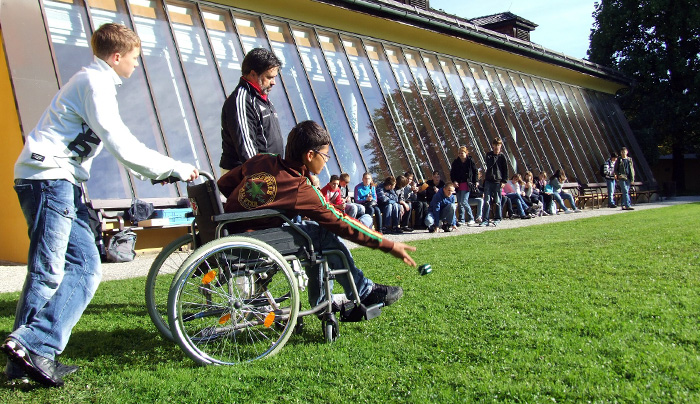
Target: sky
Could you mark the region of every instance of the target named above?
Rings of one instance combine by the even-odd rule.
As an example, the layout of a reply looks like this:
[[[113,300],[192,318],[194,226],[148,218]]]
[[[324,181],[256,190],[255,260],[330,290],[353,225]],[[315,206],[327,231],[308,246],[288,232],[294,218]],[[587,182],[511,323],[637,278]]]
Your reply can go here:
[[[469,19],[509,11],[538,25],[535,30],[531,32],[531,41],[552,50],[581,59],[585,58],[590,43],[589,36],[594,22],[593,13],[595,0],[479,0],[429,0],[430,7],[464,18]]]

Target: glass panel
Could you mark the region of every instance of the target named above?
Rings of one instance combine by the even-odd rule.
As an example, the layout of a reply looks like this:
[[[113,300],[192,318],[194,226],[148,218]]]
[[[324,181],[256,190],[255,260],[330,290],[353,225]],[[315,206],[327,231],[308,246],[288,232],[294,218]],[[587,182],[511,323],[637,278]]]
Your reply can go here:
[[[553,171],[561,166],[558,156],[541,120],[536,111],[532,100],[519,75],[516,73],[509,72],[508,75],[518,96],[518,99],[524,110],[534,133],[532,137],[542,150],[542,155],[546,156],[547,166],[543,165],[541,169],[546,171],[551,175]]]
[[[206,7],[201,7],[202,16],[212,49],[217,62],[218,69],[224,84],[225,94],[230,94],[238,84],[241,76],[241,64],[243,60],[244,54],[237,36],[234,29],[230,13],[222,10]]]
[[[583,92],[577,88],[565,88],[566,95],[570,98],[575,99],[582,112],[589,126],[599,133],[599,135],[608,139],[610,149],[606,155],[606,159],[612,151],[618,153],[624,142],[622,139],[621,134],[615,127],[609,125],[604,117],[600,116],[599,112],[600,108],[598,104],[597,98],[594,93]]]
[[[564,93],[556,90],[561,88],[559,84],[543,80],[543,84],[552,101],[556,105],[563,122],[572,132],[580,145],[578,156],[581,164],[586,170],[588,177],[588,182],[597,182],[597,177],[600,165],[605,159],[598,145],[598,141],[594,135],[583,130],[578,119],[578,115],[569,102]]]
[[[501,108],[505,106],[503,96],[497,89],[493,88],[495,75],[492,70],[487,72],[484,66],[476,63],[469,63],[472,73],[481,91],[482,96],[488,108],[489,114],[494,125],[504,142],[503,151],[511,165],[511,175],[518,172],[523,173],[527,169],[533,167],[525,159],[521,151],[520,139],[518,133],[510,120],[507,120]],[[490,78],[488,72],[492,73]]]
[[[380,43],[368,41],[364,43],[366,54],[369,59],[378,82],[387,103],[403,145],[417,180],[428,179],[432,176],[432,168],[421,139],[417,134],[416,125],[411,116],[402,96],[399,86],[392,72],[392,68],[386,56]]]
[[[448,119],[441,102],[441,97],[446,97],[444,79],[440,80],[440,77],[434,82],[428,72],[428,67],[434,71],[439,68],[435,59],[425,58],[417,52],[409,50],[404,50],[404,56],[412,74],[433,124],[436,130],[436,134],[442,148],[447,156],[447,162],[450,163],[452,159],[457,158],[459,145],[452,122]],[[442,76],[438,70],[437,75]],[[458,124],[457,127],[464,126]],[[445,178],[449,179],[449,174]]]
[[[500,109],[502,117],[510,133],[514,133],[515,139],[513,143],[517,147],[516,154],[520,156],[524,164],[521,174],[526,170],[532,171],[536,175],[538,169],[540,165],[539,158],[533,148],[528,131],[524,129],[520,108],[513,108],[513,97],[517,101],[517,96],[509,80],[504,80],[503,73],[491,67],[482,66],[485,74],[497,99]]]
[[[226,98],[213,57],[206,32],[203,27],[200,15],[195,4],[172,1],[167,3],[167,9],[178,48],[180,59],[186,75],[189,89],[191,93],[200,127],[204,134],[204,141],[211,163],[201,169],[212,170],[217,178],[221,174],[218,165],[222,154],[221,131],[221,108]]]
[[[289,29],[286,23],[274,21],[266,19],[264,23],[273,50],[283,64],[281,74],[284,80],[286,91],[298,121],[312,120],[325,127],[326,123],[323,120],[307,77]],[[319,179],[324,186],[330,179],[330,175],[342,173],[332,148],[330,154],[331,158],[326,165],[323,173],[319,173]]]
[[[295,126],[297,122],[305,119],[295,119],[291,106],[287,95],[293,95],[295,91],[289,91],[289,82],[292,76],[285,76],[284,72],[288,69],[285,60],[281,58],[283,65],[278,80],[281,84],[281,88],[276,90],[273,88],[269,95],[269,99],[275,107],[278,117],[280,128],[285,146],[288,132]],[[246,53],[255,48],[260,48],[271,49],[264,31],[259,17],[246,15],[238,13],[234,15],[234,19],[241,43],[242,43],[244,52]],[[238,84],[240,76],[235,79],[234,89]],[[273,49],[279,58],[280,53]],[[287,87],[287,91],[283,90]]]
[[[455,65],[463,85],[468,95],[469,100],[475,110],[483,131],[483,146],[486,154],[491,150],[491,144],[493,139],[500,137],[499,133],[494,126],[487,108],[482,97],[481,92],[472,74],[471,68],[465,63],[460,61],[456,61]]]
[[[557,105],[553,103],[548,94],[543,87],[540,79],[536,77],[528,77],[538,94],[544,110],[546,112],[547,120],[551,125],[558,137],[561,143],[563,152],[566,156],[569,166],[567,173],[568,178],[570,182],[578,181],[576,182],[586,183],[588,176],[584,167],[581,166],[581,162],[578,156],[577,149],[580,149],[573,133],[564,124],[561,117],[558,113]]]
[[[85,6],[82,0],[76,0],[71,2],[43,1],[44,10],[54,55],[54,60],[60,87],[84,66],[89,65],[94,60],[90,44],[91,33],[88,22],[88,18]],[[89,198],[131,198],[131,186],[126,172],[109,152],[103,151],[94,159],[91,171],[91,176],[94,180],[85,185],[89,185]],[[93,178],[105,178],[103,183]],[[103,184],[107,181],[111,184]],[[121,90],[118,95],[123,94]],[[121,102],[119,107],[123,108]],[[34,128],[26,128],[30,130]]]
[[[293,35],[308,77],[312,86],[313,91],[332,139],[335,153],[340,164],[342,171],[349,174],[353,183],[361,180],[362,176],[366,169],[358,148],[357,139],[351,130],[340,100],[327,66],[322,52],[314,31],[307,27],[291,26]]]
[[[117,91],[121,117],[126,125],[138,139],[148,147],[166,155],[166,152],[156,112],[149,89],[149,85],[143,65],[134,71],[130,79],[122,79],[122,84]],[[115,191],[110,188],[115,185],[108,180],[109,176],[105,170],[112,172],[125,171],[110,153],[104,152],[94,161],[92,168],[93,174],[99,181],[89,181],[87,187],[91,198],[113,198],[109,195]],[[89,0],[90,10],[94,26],[98,27],[105,23],[110,22],[120,23],[132,28],[125,3],[121,0],[117,1],[105,0],[101,1]],[[142,181],[131,177],[136,195],[143,197],[173,197],[178,196],[177,187],[173,185],[155,187],[148,181]],[[120,197],[132,198],[131,190],[128,195]],[[98,193],[96,188],[103,188]]]
[[[396,176],[412,170],[411,166],[393,122],[390,111],[374,76],[370,62],[359,39],[345,36],[341,36],[343,45],[360,91],[367,107],[371,112],[374,125],[370,130],[376,127],[376,135],[378,139],[379,147],[382,147],[389,162],[391,169]],[[371,164],[369,169],[378,179],[387,174],[372,171],[375,165]],[[359,145],[367,144],[360,140]],[[358,125],[361,134],[362,125]],[[341,96],[345,92],[341,89]],[[336,79],[336,83],[340,80]]]
[[[449,178],[449,172],[450,166],[443,144],[438,138],[435,129],[427,112],[419,91],[426,91],[426,88],[419,88],[413,79],[407,62],[404,58],[400,48],[386,45],[384,47],[387,59],[389,62],[397,80],[400,92],[404,99],[414,122],[417,128],[419,137],[422,143],[425,147],[433,169],[439,172],[443,178]]]
[[[163,6],[160,1],[129,0],[136,30],[142,41],[142,58],[148,75],[148,79],[166,140],[168,155],[178,160],[192,164],[200,168],[211,169],[193,108],[192,103],[173,41],[172,33],[165,19]],[[152,196],[155,189],[162,188],[152,186],[150,181],[135,181],[138,197]],[[180,184],[181,194],[186,195],[184,185]],[[152,124],[156,124],[154,116]]]
[[[343,108],[349,122],[354,139],[361,148],[361,152],[367,165],[367,171],[371,172],[377,178],[383,178],[392,174],[381,146],[381,140],[377,135],[375,128],[370,118],[359,88],[338,35],[330,32],[319,31],[318,36],[326,61],[341,99]],[[398,174],[403,173],[399,165]],[[389,149],[392,153],[394,149]]]
[[[439,63],[451,92],[454,97],[454,101],[450,101],[449,97],[445,97],[443,104],[449,116],[453,115],[452,110],[457,108],[465,121],[466,133],[462,136],[458,136],[459,140],[473,151],[472,155],[475,160],[481,162],[480,166],[484,167],[484,158],[486,153],[490,150],[486,136],[478,115],[470,99],[468,91],[465,88],[455,65],[452,60],[440,58]]]
[[[526,141],[534,159],[534,164],[532,168],[533,173],[536,177],[540,171],[549,169],[552,165],[548,160],[548,154],[545,153],[543,146],[538,138],[538,134],[526,110],[526,106],[530,99],[524,100],[521,99],[521,95],[515,86],[513,81],[509,72],[496,69],[499,80],[506,97],[506,103],[510,106],[514,113],[513,115],[521,128],[523,128],[522,136]]]

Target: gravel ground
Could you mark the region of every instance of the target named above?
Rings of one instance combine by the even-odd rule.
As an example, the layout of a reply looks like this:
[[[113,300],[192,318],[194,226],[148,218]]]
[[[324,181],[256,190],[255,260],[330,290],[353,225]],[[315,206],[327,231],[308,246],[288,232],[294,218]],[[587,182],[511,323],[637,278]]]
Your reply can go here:
[[[554,216],[540,217],[527,220],[502,220],[498,227],[461,227],[456,231],[448,233],[440,232],[431,234],[424,230],[420,230],[399,235],[387,235],[388,239],[404,242],[427,239],[480,233],[486,231],[495,231],[520,227],[537,225],[548,223],[574,220],[589,217],[628,213],[619,209],[600,208],[602,209],[584,209],[581,213],[561,214]],[[111,263],[103,264],[103,280],[114,280],[142,276],[146,275],[156,255],[154,252],[149,254],[139,255],[134,261],[127,263]],[[26,265],[21,264],[6,264],[0,266],[0,279],[4,279],[0,285],[0,293],[20,291],[26,275]],[[652,209],[679,204],[700,202],[700,195],[691,197],[676,197],[650,203],[642,203],[634,206],[636,210]],[[358,247],[353,243],[348,242],[350,248]]]

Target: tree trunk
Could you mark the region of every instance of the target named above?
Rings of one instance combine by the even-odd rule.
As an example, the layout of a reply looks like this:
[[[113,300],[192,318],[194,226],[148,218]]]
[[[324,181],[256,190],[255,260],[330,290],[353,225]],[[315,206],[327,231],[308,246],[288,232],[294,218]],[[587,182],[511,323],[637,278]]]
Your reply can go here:
[[[685,165],[684,160],[685,148],[683,144],[675,143],[672,147],[672,181],[675,182],[677,191],[682,192],[686,190],[685,181]]]

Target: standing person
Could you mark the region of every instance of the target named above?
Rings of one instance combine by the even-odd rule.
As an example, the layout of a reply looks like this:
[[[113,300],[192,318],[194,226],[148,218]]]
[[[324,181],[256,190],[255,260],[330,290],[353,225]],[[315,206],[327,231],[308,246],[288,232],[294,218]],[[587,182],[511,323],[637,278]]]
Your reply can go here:
[[[619,182],[622,195],[621,200],[622,210],[635,210],[631,206],[630,189],[631,183],[634,181],[635,173],[634,167],[632,159],[628,155],[628,149],[624,146],[620,151],[620,155],[618,160],[615,164],[614,173],[615,171],[615,179]]]
[[[311,187],[308,174],[322,171],[329,157],[330,134],[313,121],[305,121],[296,125],[289,134],[284,158],[279,155],[258,155],[220,178],[217,183],[222,193],[228,198],[224,207],[225,212],[240,212],[252,209],[267,208],[296,212],[311,219],[298,225],[312,240],[315,251],[339,250],[345,255],[349,270],[353,277],[359,296],[352,296],[352,289],[347,276],[337,276],[337,280],[343,287],[348,298],[357,299],[366,306],[382,303],[387,307],[401,298],[404,292],[401,287],[376,284],[364,276],[363,271],[356,267],[351,253],[339,237],[345,238],[358,244],[388,253],[411,266],[417,265],[408,253],[417,248],[383,238],[382,234],[372,230],[345,215],[340,215],[324,201],[322,196]],[[314,307],[323,301],[324,293],[320,265],[305,267],[309,280],[308,295],[310,306]],[[259,180],[260,176],[265,177],[276,189],[264,204],[245,202],[258,199],[260,195],[252,193],[250,184]],[[242,222],[240,230],[250,230],[282,225],[279,219],[263,219],[251,222]],[[331,269],[344,268],[342,260],[330,253],[328,260]]]
[[[455,198],[455,187],[453,183],[448,183],[435,194],[432,200],[427,214],[425,220],[425,224],[430,233],[435,233],[441,224],[444,232],[450,232],[456,229]]]
[[[460,209],[459,214],[458,226],[467,224],[471,225],[475,224],[474,217],[469,202],[469,195],[477,180],[477,171],[475,163],[469,154],[466,145],[459,148],[458,157],[452,163],[450,173],[451,181],[457,184],[457,201]],[[469,220],[468,222],[465,222],[465,213]]]
[[[46,386],[62,386],[64,376],[77,370],[76,366],[63,365],[56,360],[67,345],[71,332],[94,295],[101,278],[100,258],[90,226],[88,210],[83,202],[80,184],[88,180],[93,159],[105,148],[130,170],[146,178],[163,179],[173,176],[188,181],[196,179],[199,173],[193,166],[172,159],[149,149],[134,136],[121,120],[116,94],[122,78],[129,78],[137,66],[141,44],[139,37],[123,25],[107,23],[94,32],[91,42],[94,58],[93,62],[76,73],[59,91],[41,117],[37,125],[26,138],[24,147],[15,165],[15,190],[27,222],[30,241],[28,260],[28,272],[18,304],[13,331],[0,348],[10,357],[5,371],[10,381],[28,377]]]
[[[382,216],[381,211],[377,205],[377,199],[376,188],[373,182],[372,176],[368,171],[363,174],[362,182],[355,186],[354,193],[355,201],[360,204],[364,205],[366,214],[375,217],[378,225],[377,229],[382,229]]]
[[[222,108],[221,120],[222,154],[220,161],[222,174],[238,166],[256,154],[262,153],[283,154],[284,146],[276,111],[268,96],[275,83],[282,63],[273,52],[263,48],[256,48],[247,53],[241,65],[242,76],[237,86],[225,102]]]
[[[615,166],[617,159],[617,155],[614,151],[608,160],[602,165],[601,169],[601,173],[606,181],[608,197],[608,208],[616,208],[615,200],[614,198],[616,182],[615,177]]]
[[[348,173],[341,173],[339,177],[339,187],[341,192],[341,196],[345,204],[345,213],[354,218],[359,218],[365,214],[365,209],[363,205],[355,203],[353,203],[349,193],[348,185],[350,181],[350,177]]]
[[[508,170],[506,158],[501,152],[503,144],[501,138],[497,138],[492,141],[492,151],[487,153],[485,162],[486,170],[484,184],[484,197],[483,220],[481,226],[488,226],[490,215],[490,201],[493,200],[495,207],[493,225],[495,226],[499,224],[502,217],[501,196],[501,189],[506,183],[508,179]]]

